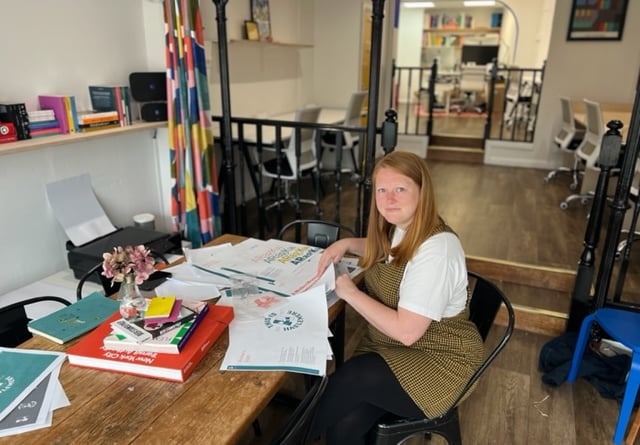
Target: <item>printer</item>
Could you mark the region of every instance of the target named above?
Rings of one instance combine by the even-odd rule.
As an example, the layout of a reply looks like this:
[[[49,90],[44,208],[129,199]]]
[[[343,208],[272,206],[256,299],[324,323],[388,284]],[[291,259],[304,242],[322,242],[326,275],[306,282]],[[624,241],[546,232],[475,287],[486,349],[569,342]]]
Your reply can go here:
[[[76,246],[68,240],[67,245],[67,257],[69,266],[73,271],[75,278],[79,279],[103,260],[103,253],[113,251],[114,247],[121,246],[142,244],[153,252],[158,254],[181,253],[181,242],[179,234],[168,234],[134,226],[122,228],[80,246]],[[101,284],[98,274],[92,274],[87,280]]]
[[[179,234],[169,234],[138,226],[117,227],[113,225],[95,196],[91,184],[91,179],[87,173],[77,176],[63,179],[47,184],[46,189],[47,197],[54,214],[64,229],[69,240],[66,244],[68,264],[77,279],[81,278],[103,260],[103,253],[112,251],[115,246],[144,245],[155,254],[181,253],[181,242]],[[92,274],[88,279],[104,286],[98,274]]]

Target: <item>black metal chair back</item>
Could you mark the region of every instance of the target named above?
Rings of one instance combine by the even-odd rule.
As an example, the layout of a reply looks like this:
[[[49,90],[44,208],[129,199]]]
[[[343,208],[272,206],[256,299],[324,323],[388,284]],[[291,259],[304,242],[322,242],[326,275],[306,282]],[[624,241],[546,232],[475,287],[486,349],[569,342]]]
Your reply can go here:
[[[278,239],[284,239],[287,232],[291,229],[295,229],[295,234],[294,241],[300,243],[302,239],[302,235],[306,232],[306,239],[305,244],[323,248],[325,248],[338,239],[342,233],[346,233],[351,236],[355,236],[355,231],[349,227],[342,224],[331,221],[327,221],[310,219],[298,219],[290,222],[283,226],[278,235]]]
[[[501,338],[478,369],[472,376],[452,406],[446,413],[439,417],[431,419],[424,418],[418,419],[408,419],[395,416],[387,416],[374,427],[371,432],[371,443],[377,445],[395,445],[413,435],[420,433],[426,435],[437,434],[445,438],[450,445],[461,445],[461,437],[458,412],[458,405],[464,398],[490,364],[506,345],[512,334],[515,323],[515,315],[511,304],[505,295],[494,283],[475,273],[469,271],[469,285],[472,290],[470,302],[470,318],[476,325],[484,342],[493,324],[500,308],[503,304],[507,312],[507,325]]]
[[[19,345],[33,336],[28,329],[28,323],[31,321],[26,312],[26,306],[40,302],[47,301],[57,302],[66,306],[72,304],[63,298],[55,296],[40,296],[13,303],[7,306],[0,308],[0,346],[13,348]]]

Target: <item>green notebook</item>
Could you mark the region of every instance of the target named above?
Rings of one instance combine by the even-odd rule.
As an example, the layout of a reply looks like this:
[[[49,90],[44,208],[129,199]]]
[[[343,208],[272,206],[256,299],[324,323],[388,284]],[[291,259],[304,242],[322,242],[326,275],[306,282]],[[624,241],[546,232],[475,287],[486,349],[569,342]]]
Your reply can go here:
[[[88,296],[72,304],[39,319],[31,321],[28,325],[28,330],[34,334],[42,336],[60,344],[67,342],[95,328],[120,309],[118,302],[105,296],[98,292],[94,292]]]

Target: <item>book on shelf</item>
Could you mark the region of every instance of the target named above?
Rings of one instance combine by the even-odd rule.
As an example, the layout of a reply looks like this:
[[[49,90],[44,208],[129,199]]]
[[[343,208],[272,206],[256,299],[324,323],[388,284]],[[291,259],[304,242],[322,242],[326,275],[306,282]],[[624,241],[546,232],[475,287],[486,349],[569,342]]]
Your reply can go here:
[[[190,320],[194,319],[206,304],[203,302],[182,302],[178,315],[174,321],[162,322],[150,321],[143,319],[127,322],[134,325],[138,328],[150,334],[152,338],[156,338],[170,331],[178,325]]]
[[[18,140],[30,139],[29,116],[24,103],[13,103],[11,104],[0,104],[0,122],[11,122],[14,126]]]
[[[28,111],[28,113],[30,124],[33,124],[34,122],[47,121],[55,120],[55,112],[51,109],[43,109],[41,110],[34,110]]]
[[[104,339],[111,331],[111,323],[120,317],[116,314],[84,337],[77,343],[66,351],[70,365],[125,373],[140,376],[179,382],[184,382],[192,373],[196,366],[226,329],[233,317],[233,308],[225,306],[209,305],[209,309],[189,340],[179,354],[173,354],[143,351],[115,351],[104,346]]]
[[[70,134],[76,133],[78,131],[77,112],[75,102],[75,96],[64,96],[66,113],[69,129]]]
[[[110,123],[115,121],[119,123],[119,119],[118,112],[114,110],[115,111],[102,111],[104,112],[86,111],[80,112],[78,115],[78,119],[79,125],[85,125],[89,124],[98,123],[108,122]]]
[[[31,130],[31,137],[33,138],[37,138],[56,135],[62,134],[62,132],[59,126],[52,128],[41,129],[37,129]]]
[[[99,122],[87,124],[83,124],[79,126],[79,132],[85,133],[88,132],[117,128],[121,127],[120,120],[114,120],[116,121]]]
[[[64,135],[76,131],[75,127],[70,129],[69,123],[73,122],[73,118],[69,118],[70,113],[72,113],[71,104],[71,100],[66,98],[69,96],[59,95],[39,95],[38,98],[40,109],[52,109],[54,112],[55,118],[59,125]]]
[[[102,323],[113,314],[118,312],[119,306],[118,302],[105,296],[99,292],[95,292],[72,304],[52,313],[38,319],[30,321],[28,325],[28,330],[34,334],[47,338],[57,343],[62,344],[67,342],[89,331]]]
[[[35,130],[49,129],[54,128],[59,128],[59,124],[54,118],[50,120],[32,121],[30,122],[29,127],[32,133]]]
[[[143,342],[139,342],[126,335],[120,333],[114,330],[105,337],[103,343],[105,348],[122,351],[158,352],[170,354],[177,354],[183,349],[206,314],[209,309],[209,305],[204,305],[202,309],[194,319],[177,325],[171,330],[155,338]]]
[[[121,126],[126,126],[132,124],[131,107],[131,96],[128,86],[120,85],[111,86],[103,85],[89,85],[88,88],[92,109],[97,112],[113,111],[117,111]]]

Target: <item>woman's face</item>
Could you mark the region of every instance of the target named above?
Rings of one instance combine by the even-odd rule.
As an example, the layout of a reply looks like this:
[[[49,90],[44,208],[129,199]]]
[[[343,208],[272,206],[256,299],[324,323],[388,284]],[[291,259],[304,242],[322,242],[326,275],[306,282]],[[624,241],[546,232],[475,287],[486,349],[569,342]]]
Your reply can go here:
[[[419,196],[419,187],[413,180],[393,169],[389,168],[382,168],[378,171],[375,181],[375,197],[377,209],[386,221],[404,230],[407,228],[413,219],[417,208]]]

